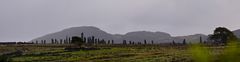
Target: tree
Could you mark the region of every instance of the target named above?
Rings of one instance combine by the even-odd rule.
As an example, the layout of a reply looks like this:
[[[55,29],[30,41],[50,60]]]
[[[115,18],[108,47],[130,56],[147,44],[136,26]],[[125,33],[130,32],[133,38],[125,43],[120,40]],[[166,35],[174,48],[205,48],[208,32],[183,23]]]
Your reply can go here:
[[[95,39],[94,44],[98,44],[97,39]]]
[[[138,42],[139,45],[141,45],[141,42]]]
[[[46,44],[46,40],[44,40],[44,44]]]
[[[65,38],[64,40],[64,44],[66,44],[67,43]]]
[[[200,35],[200,43],[203,43],[202,38]]]
[[[36,44],[38,44],[38,41],[36,41]]]
[[[224,27],[218,27],[213,31],[215,32],[211,35],[209,35],[209,39],[214,41],[215,44],[227,44],[228,41],[233,41],[237,40],[237,37],[232,33],[234,32],[232,32],[226,28]]]
[[[43,44],[43,40],[41,40],[41,44]]]
[[[58,44],[58,40],[56,38],[54,44]]]
[[[184,45],[188,44],[186,43],[186,39],[183,40],[183,45]]]
[[[71,42],[73,44],[74,44],[78,46],[82,46],[84,43],[85,45],[84,41],[81,40],[83,39],[77,36],[73,36]]]
[[[153,45],[154,43],[153,39],[152,41],[151,41]]]
[[[123,40],[123,44],[126,45],[127,43],[127,41],[125,40]]]
[[[147,42],[148,41],[144,40],[144,44],[147,44]]]
[[[71,44],[72,42],[71,43],[71,38],[69,36],[68,41],[68,43]]]
[[[106,42],[103,38],[99,43],[100,44],[106,44]]]
[[[63,40],[61,38],[60,40],[60,44],[63,44]]]
[[[100,39],[98,39],[97,43],[100,44]]]
[[[112,44],[114,44],[114,40],[112,40]]]
[[[109,45],[111,43],[109,39],[108,42]]]
[[[88,37],[87,40],[87,44],[89,45],[93,45],[94,43],[94,39],[95,37],[93,35],[92,37]]]
[[[68,44],[69,43],[68,36],[66,36],[65,43]]]
[[[54,39],[51,39],[52,43],[53,45],[54,43]]]
[[[93,35],[91,39],[91,44],[94,44],[95,42],[95,37]]]
[[[174,45],[176,45],[175,40],[173,40],[172,43]]]
[[[83,40],[84,36],[84,33],[81,33],[81,37]]]

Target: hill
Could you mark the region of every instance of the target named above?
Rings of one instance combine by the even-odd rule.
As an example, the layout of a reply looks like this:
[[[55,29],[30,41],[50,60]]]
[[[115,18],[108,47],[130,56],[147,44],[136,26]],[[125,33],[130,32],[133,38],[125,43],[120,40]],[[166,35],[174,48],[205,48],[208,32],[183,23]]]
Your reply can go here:
[[[108,40],[114,40],[116,44],[117,43],[122,43],[123,40],[138,42],[144,42],[145,39],[149,44],[152,41],[154,41],[154,43],[168,43],[173,41],[174,40],[176,42],[182,42],[184,38],[185,40],[186,38],[187,42],[199,42],[200,37],[202,37],[204,41],[205,40],[207,39],[207,36],[202,34],[191,35],[187,36],[178,36],[174,37],[167,33],[163,32],[157,32],[143,31],[139,31],[131,32],[124,34],[111,34],[104,31],[96,27],[90,26],[84,26],[80,27],[74,27],[66,29],[63,30],[55,33],[48,34],[44,36],[31,40],[31,42],[39,41],[42,40],[46,40],[47,43],[51,43],[51,39],[65,39],[73,36],[77,36],[81,37],[81,33],[84,33],[84,37],[90,37],[94,36],[96,38]]]

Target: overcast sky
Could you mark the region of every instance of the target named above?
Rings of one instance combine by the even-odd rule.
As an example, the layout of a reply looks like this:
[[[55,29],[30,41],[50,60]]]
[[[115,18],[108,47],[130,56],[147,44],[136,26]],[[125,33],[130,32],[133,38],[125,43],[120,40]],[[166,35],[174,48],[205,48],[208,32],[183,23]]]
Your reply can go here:
[[[169,33],[174,36],[180,36],[193,34],[200,33],[207,34],[212,33],[215,27],[222,26],[226,27],[232,30],[240,29],[240,0],[0,0],[0,41],[25,41],[30,40],[34,38],[42,36],[46,34],[56,32],[66,28],[78,26],[95,26],[107,32],[114,34],[124,34],[128,32],[135,31],[158,31],[165,32]]]

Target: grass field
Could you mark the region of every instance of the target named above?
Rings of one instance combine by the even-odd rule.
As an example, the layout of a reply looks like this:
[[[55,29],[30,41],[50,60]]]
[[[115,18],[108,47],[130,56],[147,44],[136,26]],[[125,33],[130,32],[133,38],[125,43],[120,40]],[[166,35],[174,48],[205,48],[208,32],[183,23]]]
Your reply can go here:
[[[16,62],[195,62],[192,57],[192,53],[190,52],[189,51],[189,46],[165,46],[147,45],[142,46],[144,45],[136,46],[138,45],[134,46],[95,46],[101,49],[97,50],[84,50],[69,52],[64,51],[64,47],[62,46],[46,46],[42,47],[36,46],[10,46],[12,47],[5,46],[1,46],[1,50],[2,52],[7,51],[12,51],[16,49],[20,49],[25,51],[24,52],[23,55],[18,56],[14,56],[10,58],[11,61]],[[206,47],[211,50],[207,51],[212,55],[216,56],[220,55],[223,49],[220,47]]]

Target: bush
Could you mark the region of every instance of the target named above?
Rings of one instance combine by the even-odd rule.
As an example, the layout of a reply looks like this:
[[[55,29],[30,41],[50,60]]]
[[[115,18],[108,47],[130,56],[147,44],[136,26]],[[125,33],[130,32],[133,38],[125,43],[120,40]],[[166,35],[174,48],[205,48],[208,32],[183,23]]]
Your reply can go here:
[[[0,62],[10,62],[10,58],[9,57],[5,55],[1,55],[0,58]]]

